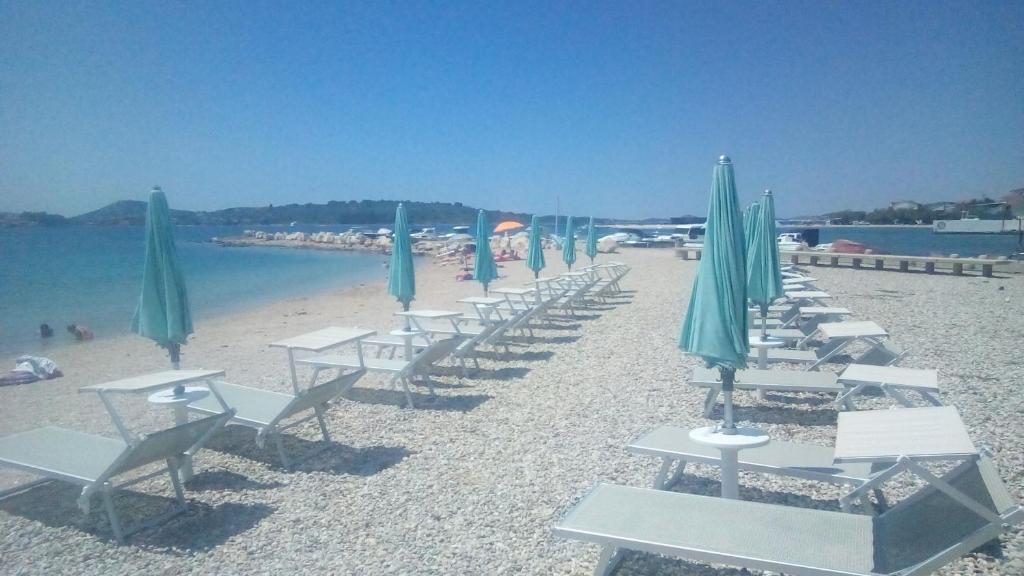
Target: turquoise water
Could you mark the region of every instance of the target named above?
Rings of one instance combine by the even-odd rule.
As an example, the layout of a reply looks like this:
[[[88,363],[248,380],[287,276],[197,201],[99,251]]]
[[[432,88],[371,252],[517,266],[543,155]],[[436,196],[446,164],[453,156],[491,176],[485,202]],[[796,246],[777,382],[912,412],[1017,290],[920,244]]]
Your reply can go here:
[[[143,227],[0,228],[0,356],[25,353],[44,353],[48,348],[68,343],[70,336],[63,327],[73,322],[88,325],[99,338],[126,334],[138,298],[144,254]],[[226,248],[207,242],[213,236],[240,235],[242,227],[177,227],[176,236],[195,321],[279,299],[385,279],[386,257],[380,254],[272,248]],[[44,341],[39,338],[38,326],[44,321],[56,330],[53,338]]]
[[[985,254],[993,256],[1007,256],[1020,251],[1017,234],[937,234],[932,232],[930,228],[885,228],[845,226],[822,228],[820,232],[820,243],[828,243],[840,238],[863,243],[874,249],[891,254],[923,256],[958,254],[963,257],[970,257]]]

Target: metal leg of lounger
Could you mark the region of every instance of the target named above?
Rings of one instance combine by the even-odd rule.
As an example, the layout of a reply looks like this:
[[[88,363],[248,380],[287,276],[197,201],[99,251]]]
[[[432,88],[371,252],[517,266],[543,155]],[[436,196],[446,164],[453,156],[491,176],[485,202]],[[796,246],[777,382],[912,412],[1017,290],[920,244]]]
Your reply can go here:
[[[817,370],[819,366],[825,363],[844,349],[851,343],[858,339],[856,338],[848,338],[842,340],[834,347],[826,352],[806,370],[811,371]]]
[[[654,489],[661,490],[669,490],[678,482],[686,466],[686,461],[681,459],[676,459],[668,457],[664,457],[661,467],[654,483]],[[671,469],[674,462],[675,464],[675,470],[669,477],[669,472]]]
[[[315,406],[314,409],[314,413],[318,422],[323,438],[325,442],[331,442],[331,438],[323,415],[324,412],[322,406]]]
[[[281,434],[275,431],[273,434],[276,447],[283,467],[287,469],[291,469],[290,462],[286,455],[283,445]]]
[[[670,471],[673,461],[671,458],[665,457],[662,460],[662,464],[653,484],[653,488],[657,490],[663,489],[664,484],[669,471]]]
[[[716,386],[711,386],[707,393],[704,405],[704,417],[710,418],[720,392],[720,387]]]
[[[414,408],[414,405],[411,393],[409,381],[406,376],[402,376],[397,378],[400,382],[405,394],[407,402],[407,407],[411,409]]]
[[[687,462],[682,459],[678,459],[676,465],[675,469],[671,476],[664,482],[663,487],[664,490],[668,490],[675,486],[679,481],[685,469]]]
[[[941,400],[932,395],[930,392],[919,390],[918,393],[921,397],[934,406],[942,406]]]
[[[846,494],[841,496],[839,500],[841,509],[845,512],[851,512],[852,504],[863,499],[869,491],[873,491],[877,489],[886,481],[903,471],[905,468],[903,464],[898,462],[892,466],[872,476],[865,482],[853,490]]]
[[[181,464],[173,459],[167,459],[166,462],[168,467],[168,471],[178,504],[183,507],[186,503],[183,487],[178,470]]]
[[[838,395],[835,402],[835,406],[837,410],[850,410],[855,409],[852,401],[852,397],[859,394],[866,386],[865,384],[858,384],[846,390],[845,390]]]
[[[125,543],[123,530],[119,519],[114,508],[112,497],[112,488],[108,482],[101,489],[104,506],[115,538],[120,545]]]
[[[622,558],[617,547],[611,546],[605,546],[602,550],[594,574],[596,576],[608,576],[616,569]]]

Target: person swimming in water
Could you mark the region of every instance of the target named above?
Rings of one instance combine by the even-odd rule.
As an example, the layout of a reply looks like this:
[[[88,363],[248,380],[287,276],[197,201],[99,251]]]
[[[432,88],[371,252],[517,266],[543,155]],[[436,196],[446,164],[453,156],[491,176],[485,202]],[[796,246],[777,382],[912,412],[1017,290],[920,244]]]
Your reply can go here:
[[[93,332],[86,326],[79,324],[71,324],[67,326],[67,331],[75,336],[77,340],[83,341],[86,340],[90,340],[94,338]]]
[[[39,328],[40,330],[40,334],[42,338],[49,338],[53,336],[53,329],[46,323],[42,323]]]

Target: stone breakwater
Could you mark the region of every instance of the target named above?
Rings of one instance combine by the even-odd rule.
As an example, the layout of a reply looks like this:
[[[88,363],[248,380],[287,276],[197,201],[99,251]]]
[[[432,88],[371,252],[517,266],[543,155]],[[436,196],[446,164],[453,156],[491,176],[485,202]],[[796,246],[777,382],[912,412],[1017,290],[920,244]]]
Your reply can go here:
[[[324,231],[314,233],[296,232],[270,232],[251,230],[245,230],[241,236],[223,237],[215,237],[210,240],[222,246],[233,247],[267,246],[307,249],[372,251],[390,253],[393,242],[392,237],[381,235],[369,235],[354,231],[339,233]],[[463,245],[473,240],[453,240],[445,238],[427,239],[419,239],[413,238],[413,252],[416,254],[441,256],[458,251]],[[491,238],[490,243],[493,252],[498,253],[503,250],[511,250],[525,256],[528,245],[528,236],[525,232],[509,236],[496,236]],[[544,240],[544,248],[550,248],[552,243],[548,240]]]
[[[307,249],[365,251],[389,253],[393,244],[391,238],[386,236],[373,237],[365,234],[352,232],[341,233],[323,232],[312,233],[298,232],[272,232],[245,230],[241,236],[225,237],[216,237],[211,240],[220,245],[230,247],[267,246]],[[413,247],[414,253],[435,253],[439,248],[440,242],[416,242]]]

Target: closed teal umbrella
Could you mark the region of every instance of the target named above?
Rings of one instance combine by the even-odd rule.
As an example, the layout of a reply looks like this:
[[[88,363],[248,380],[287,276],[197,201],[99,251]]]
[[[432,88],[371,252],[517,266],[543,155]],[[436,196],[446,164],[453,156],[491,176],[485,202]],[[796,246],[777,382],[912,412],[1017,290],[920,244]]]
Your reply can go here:
[[[779,259],[774,210],[774,199],[770,190],[766,190],[760,202],[751,231],[751,237],[748,241],[746,270],[748,298],[760,307],[762,320],[761,333],[762,340],[767,338],[766,320],[768,308],[772,302],[784,295]]]
[[[745,248],[747,254],[751,253],[750,252],[751,241],[753,237],[753,232],[760,209],[760,204],[756,202],[747,207],[744,216],[744,226]]]
[[[498,277],[497,268],[490,245],[491,228],[484,210],[479,210],[475,233],[476,249],[474,268],[474,278],[483,285],[485,293],[487,295],[489,283]]]
[[[571,271],[572,265],[576,260],[575,233],[573,218],[572,216],[568,216],[566,222],[565,236],[563,242],[563,260]]]
[[[546,265],[543,251],[542,238],[542,230],[540,224],[540,220],[535,214],[531,220],[531,226],[529,240],[528,253],[526,263],[528,268],[534,272],[535,279],[539,277],[539,273]]]
[[[193,328],[188,297],[184,277],[180,268],[174,237],[174,227],[166,197],[159,187],[154,187],[150,194],[146,221],[145,236],[146,250],[140,299],[131,322],[131,331],[153,340],[159,345],[168,349],[173,368],[180,369],[180,346],[185,343]]]
[[[741,212],[737,198],[732,164],[727,156],[722,156],[715,167],[703,251],[678,346],[683,350],[702,357],[709,367],[718,367],[721,373],[725,412],[724,433],[734,433],[732,394],[736,369],[745,368],[749,348],[746,306],[746,270]]]
[[[388,277],[388,294],[395,297],[402,305],[404,311],[408,311],[411,303],[415,296],[415,276],[412,252],[412,246],[406,212],[402,203],[396,209],[395,221],[393,233],[393,244]]]
[[[590,260],[592,266],[597,253],[597,235],[593,217],[590,217],[586,242],[585,251]]]

